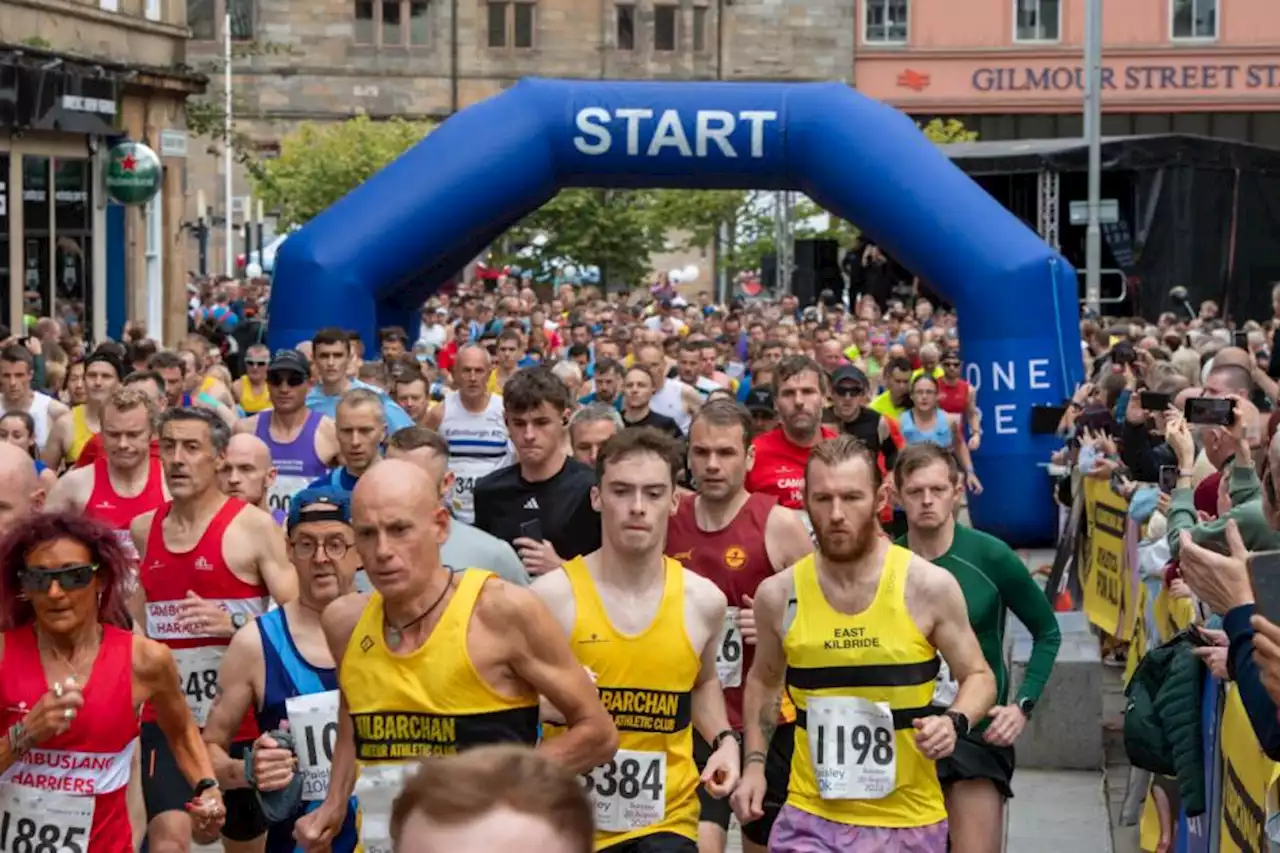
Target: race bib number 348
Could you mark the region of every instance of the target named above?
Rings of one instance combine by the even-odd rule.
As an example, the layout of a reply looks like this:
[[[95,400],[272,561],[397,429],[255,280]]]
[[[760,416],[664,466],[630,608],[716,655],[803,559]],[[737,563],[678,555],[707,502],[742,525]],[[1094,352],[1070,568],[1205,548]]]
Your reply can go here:
[[[189,707],[197,725],[203,727],[218,691],[218,673],[225,650],[225,646],[208,646],[172,650],[180,674],[182,687]]]
[[[619,750],[611,761],[595,768],[581,780],[594,806],[597,829],[609,832],[625,832],[643,828],[661,821],[665,814],[666,753],[662,752]]]
[[[0,853],[86,853],[94,815],[94,799],[90,797],[78,797],[8,784],[0,785]]]
[[[896,784],[896,747],[893,717],[889,705],[855,697],[816,697],[809,700],[807,730],[809,751],[820,795],[824,799],[880,799],[892,793]]]

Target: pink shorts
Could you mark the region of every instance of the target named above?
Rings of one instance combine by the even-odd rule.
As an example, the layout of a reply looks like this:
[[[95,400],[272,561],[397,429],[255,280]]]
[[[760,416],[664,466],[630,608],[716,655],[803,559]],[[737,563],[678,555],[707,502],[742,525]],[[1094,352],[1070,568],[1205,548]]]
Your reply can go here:
[[[867,827],[833,822],[788,805],[783,807],[773,827],[768,846],[770,853],[946,853],[948,841],[948,825],[947,820],[921,827],[901,828]]]

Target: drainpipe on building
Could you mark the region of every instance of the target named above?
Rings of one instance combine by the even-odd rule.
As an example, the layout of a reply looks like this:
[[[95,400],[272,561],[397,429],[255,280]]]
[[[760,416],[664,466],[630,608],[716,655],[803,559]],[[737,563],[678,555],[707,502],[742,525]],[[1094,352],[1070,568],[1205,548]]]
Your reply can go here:
[[[451,114],[457,113],[460,108],[459,81],[459,34],[458,11],[458,0],[451,0],[451,48],[450,52],[451,68]]]

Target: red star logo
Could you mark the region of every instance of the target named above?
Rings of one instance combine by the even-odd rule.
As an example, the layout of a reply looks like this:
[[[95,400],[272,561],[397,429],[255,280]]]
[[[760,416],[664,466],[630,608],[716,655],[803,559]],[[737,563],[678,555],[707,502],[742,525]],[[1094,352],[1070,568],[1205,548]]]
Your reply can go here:
[[[124,157],[120,159],[119,164],[121,171],[128,173],[135,173],[137,164],[137,160],[132,153],[128,153]]]
[[[931,82],[931,77],[927,74],[922,74],[912,69],[907,69],[897,76],[897,86],[911,89],[917,92],[921,92],[928,88]]]

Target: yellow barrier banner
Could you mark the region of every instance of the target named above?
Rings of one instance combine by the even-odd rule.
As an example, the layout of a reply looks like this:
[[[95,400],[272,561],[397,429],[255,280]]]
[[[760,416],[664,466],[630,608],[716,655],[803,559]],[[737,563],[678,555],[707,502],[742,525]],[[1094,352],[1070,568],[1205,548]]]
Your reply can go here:
[[[1220,853],[1266,853],[1269,849],[1265,833],[1265,806],[1268,791],[1277,766],[1263,754],[1236,688],[1233,683],[1227,691],[1220,729],[1220,742],[1223,765],[1220,841]]]
[[[1092,623],[1111,636],[1119,636],[1126,575],[1126,548],[1124,538],[1127,519],[1127,502],[1111,490],[1109,481],[1085,477],[1084,484],[1086,511],[1090,531],[1087,580],[1083,586],[1085,611]]]
[[[1141,660],[1145,655],[1148,645],[1147,621],[1145,617],[1148,600],[1148,590],[1146,584],[1139,584],[1138,601],[1136,609],[1138,616],[1135,621],[1133,634],[1128,651],[1124,676],[1124,683],[1128,685]]]

